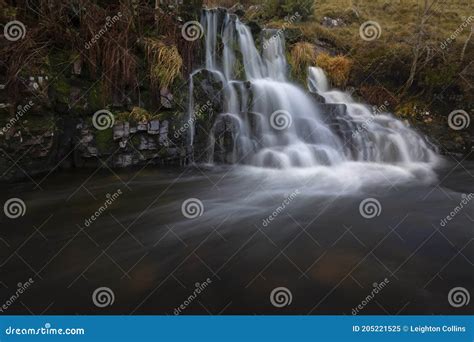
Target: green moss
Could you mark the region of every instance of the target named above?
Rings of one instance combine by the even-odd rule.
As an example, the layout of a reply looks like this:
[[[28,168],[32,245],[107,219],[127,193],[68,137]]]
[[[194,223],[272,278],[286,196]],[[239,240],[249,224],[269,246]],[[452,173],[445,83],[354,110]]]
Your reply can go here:
[[[136,134],[131,137],[130,141],[134,147],[138,147],[140,144],[141,140],[139,135]]]
[[[113,137],[113,133],[112,129],[107,129],[105,130],[95,130],[94,134],[96,145],[100,153],[109,153],[113,151],[114,145]]]
[[[88,94],[88,106],[89,110],[94,111],[94,112],[104,107],[104,102],[103,100],[101,88],[99,82],[95,84],[89,89]]]
[[[458,75],[458,67],[454,64],[449,64],[451,65],[446,65],[441,68],[425,68],[421,73],[420,77],[422,80],[420,83],[424,86],[433,89],[438,89],[442,90],[447,84],[451,84]]]
[[[64,103],[68,103],[71,90],[71,86],[69,82],[67,81],[65,77],[59,77],[59,78],[55,80],[51,85],[50,83],[50,87],[52,87],[55,93],[56,97],[56,99],[60,102]]]

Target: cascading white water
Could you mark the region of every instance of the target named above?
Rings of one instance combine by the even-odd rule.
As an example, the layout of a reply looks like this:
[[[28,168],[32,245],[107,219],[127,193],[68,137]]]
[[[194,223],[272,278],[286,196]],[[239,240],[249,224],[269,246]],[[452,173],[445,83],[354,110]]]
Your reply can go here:
[[[323,70],[317,67],[310,67],[308,73],[308,86],[310,90],[317,93],[323,97],[327,103],[342,103],[346,105],[347,117],[342,119],[356,127],[352,134],[352,143],[356,145],[357,151],[366,153],[365,160],[392,163],[403,162],[407,163],[412,162],[436,162],[438,158],[434,152],[429,148],[424,140],[414,131],[388,113],[383,106],[374,110],[370,110],[368,106],[362,104],[356,103],[348,93],[330,89],[328,80]],[[360,152],[357,159],[363,158]]]
[[[287,80],[288,67],[286,62],[284,40],[281,32],[267,30],[262,32],[262,53],[256,47],[250,29],[235,16],[215,9],[203,11],[202,24],[205,31],[206,67],[223,85],[222,91],[224,112],[217,116],[215,125],[223,120],[232,121],[235,129],[232,134],[233,143],[232,162],[264,167],[283,169],[300,167],[336,166],[342,163],[356,161],[398,164],[405,163],[421,163],[434,165],[438,158],[421,136],[388,113],[374,114],[364,105],[355,103],[349,94],[330,89],[328,80],[321,68],[309,68],[308,85],[310,92],[317,93],[325,99],[326,104],[320,104],[313,95]],[[189,116],[193,121],[193,84],[191,75]],[[194,129],[190,129],[191,144],[194,140]],[[215,144],[215,138],[211,133],[210,144]]]

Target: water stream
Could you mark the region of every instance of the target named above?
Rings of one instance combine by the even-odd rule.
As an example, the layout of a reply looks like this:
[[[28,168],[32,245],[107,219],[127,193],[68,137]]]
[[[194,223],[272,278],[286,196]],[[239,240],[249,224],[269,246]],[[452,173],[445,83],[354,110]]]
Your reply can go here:
[[[385,169],[389,175],[393,169],[409,178],[421,176],[424,180],[433,178],[432,170],[441,160],[422,136],[389,113],[382,111],[374,112],[369,106],[355,102],[348,93],[331,88],[322,68],[313,67],[308,70],[308,90],[290,81],[288,75],[289,69],[285,55],[285,42],[283,32],[274,30],[264,30],[261,34],[261,49],[257,48],[250,29],[235,16],[218,9],[203,10],[201,22],[205,32],[205,68],[222,83],[223,111],[217,115],[209,139],[211,150],[208,162],[215,163],[213,151],[217,133],[215,128],[223,121],[232,122],[232,140],[231,163],[262,168],[314,173],[356,170],[365,171]],[[191,81],[189,115],[192,121],[194,113],[193,82]],[[194,143],[194,127],[190,132],[190,142]]]

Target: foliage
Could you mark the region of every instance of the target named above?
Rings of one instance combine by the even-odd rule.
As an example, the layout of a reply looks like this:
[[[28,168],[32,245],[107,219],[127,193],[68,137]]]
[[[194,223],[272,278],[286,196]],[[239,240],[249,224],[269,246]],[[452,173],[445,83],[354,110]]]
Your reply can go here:
[[[181,73],[183,61],[176,46],[170,46],[166,45],[161,41],[156,39],[148,38],[145,41],[147,53],[147,59],[149,66],[149,75],[152,85],[155,89],[164,88],[169,88],[170,86],[177,78]]]
[[[325,53],[319,53],[316,58],[316,65],[322,68],[327,74],[333,85],[337,87],[345,87],[348,81],[353,62],[348,58],[344,56],[340,55],[333,57]]]
[[[102,76],[102,83],[104,95],[108,98],[115,93],[122,95],[129,90],[134,91],[137,85],[137,69],[138,65],[137,58],[133,49],[134,39],[135,41],[133,26],[133,14],[125,3],[120,3],[120,7],[105,9],[97,5],[90,3],[88,7],[88,15],[80,17],[80,26],[81,34],[79,39],[80,43],[77,47],[82,55],[86,56],[84,61],[93,77],[98,77],[99,72]]]
[[[117,121],[125,121],[140,122],[144,122],[149,121],[156,118],[156,116],[152,114],[145,109],[140,107],[136,106],[132,108],[132,111],[128,112],[121,112],[117,114]]]
[[[308,67],[314,65],[316,60],[316,53],[314,45],[310,43],[306,42],[299,42],[294,44],[290,51],[289,58],[289,62],[292,67],[293,73],[295,77],[301,80],[304,80]]]
[[[107,128],[109,129],[101,130],[94,130],[95,141],[98,149],[100,153],[108,153],[113,152],[114,141],[113,138],[113,132],[111,128]]]
[[[302,19],[306,19],[313,13],[314,0],[264,0],[263,5],[264,13],[267,18],[275,18],[273,17],[281,18],[298,13]]]

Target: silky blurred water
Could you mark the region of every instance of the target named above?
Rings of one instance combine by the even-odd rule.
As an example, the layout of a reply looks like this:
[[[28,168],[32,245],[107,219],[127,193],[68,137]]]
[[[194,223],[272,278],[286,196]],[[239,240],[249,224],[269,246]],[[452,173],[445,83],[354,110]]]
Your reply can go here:
[[[192,294],[197,285],[209,278],[213,282],[181,313],[186,314],[249,314],[258,313],[281,314],[349,314],[372,290],[374,284],[389,279],[388,285],[359,314],[452,314],[470,313],[473,306],[454,308],[446,301],[449,290],[456,286],[473,289],[473,234],[474,204],[468,203],[443,227],[440,223],[463,199],[462,195],[474,192],[472,163],[448,163],[434,175],[421,172],[354,164],[341,168],[283,171],[242,167],[212,167],[198,166],[187,169],[132,169],[120,172],[85,170],[51,175],[37,190],[30,182],[3,186],[2,199],[20,197],[26,204],[26,214],[18,219],[1,218],[2,298],[10,298],[17,285],[32,278],[36,281],[6,313],[52,313],[170,314]],[[93,291],[102,285],[111,288],[115,295],[114,305],[97,309],[91,298]],[[292,293],[292,304],[277,309],[270,302],[270,292],[277,287],[287,287]],[[365,199],[376,199],[380,204],[379,215],[369,219],[362,216],[358,206]],[[183,214],[182,205],[187,199],[198,199],[203,205],[196,218],[190,219]],[[106,202],[107,196],[119,190],[123,193],[87,227],[84,222]]]

